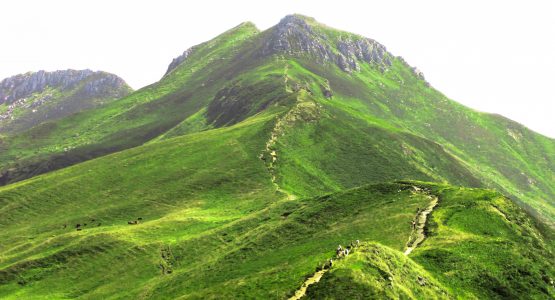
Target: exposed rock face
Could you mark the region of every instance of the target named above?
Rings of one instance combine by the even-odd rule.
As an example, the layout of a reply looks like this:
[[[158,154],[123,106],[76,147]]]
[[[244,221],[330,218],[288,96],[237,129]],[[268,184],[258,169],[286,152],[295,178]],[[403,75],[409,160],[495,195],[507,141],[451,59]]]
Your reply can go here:
[[[8,132],[26,129],[45,121],[62,117],[81,110],[91,108],[98,104],[126,96],[132,89],[118,76],[104,72],[94,72],[90,70],[65,70],[52,72],[41,71],[22,74],[7,78],[0,82],[0,106],[4,106],[0,114],[0,132]]]
[[[385,68],[391,65],[391,61],[386,49],[384,46],[369,38],[364,38],[356,41],[349,38],[339,41],[337,46],[342,55],[338,55],[338,59],[340,64],[339,66],[344,70],[359,70],[360,68],[358,62],[362,61],[384,67]]]
[[[364,62],[372,64],[384,70],[391,65],[391,55],[387,52],[385,47],[372,39],[347,35],[338,39],[330,38],[321,31],[314,28],[308,23],[306,17],[295,15],[289,15],[284,18],[270,31],[270,35],[261,51],[262,55],[266,55],[280,53],[299,56],[304,55],[310,55],[319,62],[324,63],[334,63],[344,71],[349,72],[360,70],[360,62]]]
[[[86,79],[90,79],[80,91],[83,96],[95,96],[99,93],[105,94],[114,92],[119,93],[122,87],[128,87],[124,80],[115,75],[103,72],[94,72],[90,70],[64,70],[52,72],[40,71],[32,73],[26,73],[7,78],[0,82],[0,104],[6,103],[10,104],[18,100],[29,96],[34,93],[42,92],[48,87],[56,88],[63,92],[75,88]]]
[[[318,56],[319,58],[327,60],[331,59],[330,53],[330,49],[318,40],[319,37],[316,34],[303,18],[292,15],[284,17],[271,31],[271,35],[263,49],[263,54],[284,53],[291,54],[310,53]]]
[[[168,68],[164,76],[168,75],[171,71],[172,71],[189,57],[194,51],[196,47],[197,46],[194,46],[190,48],[183,52],[183,54],[178,57],[174,58],[168,67]]]
[[[128,94],[130,89],[124,80],[116,75],[103,72],[94,72],[94,77],[90,77],[91,80],[87,81],[77,94],[77,95],[85,97],[109,97],[120,98]]]

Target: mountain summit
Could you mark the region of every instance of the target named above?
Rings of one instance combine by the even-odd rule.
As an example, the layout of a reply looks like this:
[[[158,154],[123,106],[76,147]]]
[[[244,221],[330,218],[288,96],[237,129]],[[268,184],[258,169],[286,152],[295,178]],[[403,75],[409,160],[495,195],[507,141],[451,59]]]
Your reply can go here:
[[[94,72],[90,70],[63,70],[52,72],[41,71],[25,73],[4,79],[0,83],[0,131],[2,133],[25,130],[43,122],[60,118],[82,110],[88,109],[125,96],[132,91],[122,78],[106,72]]]
[[[263,32],[250,23],[244,23],[188,50],[172,61],[161,80],[119,99],[28,128],[0,138],[0,231],[0,298],[175,299],[179,298],[248,299],[348,298],[409,299],[512,299],[525,298],[550,299],[555,297],[555,201],[555,142],[503,117],[479,112],[450,100],[426,82],[421,73],[374,40],[325,26],[308,17],[291,15]]]
[[[262,50],[262,54],[283,54],[295,56],[300,55],[309,55],[318,62],[335,64],[344,71],[348,72],[360,70],[360,62],[370,63],[379,66],[384,69],[391,65],[391,60],[392,56],[387,52],[385,47],[372,39],[366,38],[352,34],[344,33],[340,33],[339,36],[335,36],[338,32],[323,25],[317,23],[314,19],[298,15],[289,15],[284,18],[275,26],[271,28],[267,34],[269,35]]]

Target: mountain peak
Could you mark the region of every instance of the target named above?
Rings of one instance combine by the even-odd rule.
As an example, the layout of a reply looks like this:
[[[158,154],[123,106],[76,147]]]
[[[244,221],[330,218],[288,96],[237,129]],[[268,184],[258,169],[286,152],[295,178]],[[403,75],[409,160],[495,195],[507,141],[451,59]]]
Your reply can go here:
[[[247,21],[248,22],[243,22],[236,26],[224,32],[215,38],[207,42],[202,43],[191,47],[186,50],[179,56],[173,59],[171,63],[170,63],[164,76],[166,76],[170,73],[185,61],[198,49],[204,45],[217,42],[219,40],[224,39],[238,35],[247,32],[249,37],[252,34],[256,34],[260,32],[254,23]]]
[[[11,104],[19,99],[27,97],[34,93],[43,92],[47,87],[58,88],[62,91],[72,89],[87,79],[87,83],[84,88],[84,92],[96,93],[100,90],[112,91],[119,90],[123,87],[129,89],[125,81],[116,75],[101,71],[95,72],[89,69],[79,70],[67,69],[69,70],[61,70],[50,72],[42,70],[35,72],[29,72],[13,76],[0,81],[0,104],[5,103]]]
[[[360,63],[365,62],[377,66],[381,69],[387,69],[391,64],[391,59],[392,55],[388,53],[385,47],[374,40],[349,33],[333,29],[319,23],[313,18],[296,14],[285,16],[277,25],[269,29],[269,35],[267,40],[262,49],[262,54],[266,55],[273,54],[285,54],[295,56],[309,56],[315,59],[320,63],[328,63],[335,64],[341,69],[346,72],[351,72],[360,70]]]
[[[26,129],[46,121],[52,120],[126,96],[132,90],[119,76],[105,72],[88,70],[74,70],[69,69],[51,72],[45,71],[29,72],[13,76],[0,81],[0,133],[14,132]]]
[[[316,21],[314,18],[298,14],[290,14],[292,15],[287,15],[281,19],[277,26],[286,26],[297,25],[308,26],[309,23],[316,23]]]

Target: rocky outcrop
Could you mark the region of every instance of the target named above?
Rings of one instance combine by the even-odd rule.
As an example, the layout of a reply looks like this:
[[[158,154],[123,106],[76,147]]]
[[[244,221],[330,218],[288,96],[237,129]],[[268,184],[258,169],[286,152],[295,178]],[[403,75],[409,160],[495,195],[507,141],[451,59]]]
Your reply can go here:
[[[62,92],[74,89],[80,84],[87,80],[81,92],[83,96],[91,97],[94,96],[107,96],[107,94],[112,94],[117,97],[128,92],[129,88],[123,79],[115,75],[104,72],[94,72],[90,70],[65,70],[61,71],[47,72],[45,71],[31,72],[10,77],[5,79],[0,82],[0,104],[11,104],[23,98],[25,98],[35,93],[41,93],[48,87],[54,88]]]
[[[372,64],[382,69],[387,69],[391,64],[391,54],[388,53],[385,47],[374,40],[348,34],[343,37],[334,38],[327,36],[325,32],[310,24],[316,22],[312,19],[297,15],[289,15],[284,18],[275,26],[269,30],[269,35],[261,50],[261,55],[284,54],[296,56],[308,55],[315,59],[321,63],[331,63],[335,64],[344,71],[351,72],[360,70],[360,63],[363,62]]]
[[[340,39],[337,45],[338,49],[342,55],[338,56],[339,67],[346,71],[353,70],[360,70],[359,62],[362,61],[385,68],[391,65],[390,55],[389,54],[384,46],[373,40],[368,38],[364,38],[357,40],[350,38]]]
[[[193,53],[196,48],[196,46],[194,46],[190,48],[183,52],[183,54],[173,59],[168,68],[164,76],[168,75],[168,74],[176,68],[182,63]]]
[[[281,53],[294,54],[309,53],[314,55],[323,60],[330,60],[332,56],[331,49],[319,40],[321,37],[316,34],[303,18],[294,15],[290,15],[282,19],[274,28],[270,30],[270,35],[265,45],[262,50],[262,53],[266,55],[268,54]]]
[[[123,79],[113,74],[102,72],[97,72],[88,78],[91,80],[86,80],[82,88],[78,91],[77,95],[85,97],[107,97],[120,98],[128,94],[131,89],[130,88]]]
[[[26,129],[46,121],[59,118],[82,110],[91,108],[99,104],[126,96],[132,90],[119,76],[104,72],[94,72],[90,70],[66,70],[51,72],[41,71],[22,74],[7,78],[0,82],[0,105],[4,106],[0,116],[0,132],[12,132]]]

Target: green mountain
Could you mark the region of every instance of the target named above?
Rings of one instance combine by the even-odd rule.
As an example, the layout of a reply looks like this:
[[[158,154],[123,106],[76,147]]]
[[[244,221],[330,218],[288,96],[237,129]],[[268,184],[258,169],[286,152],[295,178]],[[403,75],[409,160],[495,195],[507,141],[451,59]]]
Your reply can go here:
[[[554,217],[555,142],[503,117],[477,112],[448,99],[424,81],[423,74],[373,40],[330,28],[304,16],[292,15],[262,33],[250,23],[242,24],[205,43],[193,47],[172,61],[165,76],[158,82],[112,102],[38,125],[2,138],[0,157],[5,185],[0,190],[0,298],[13,299],[54,298],[153,298],[280,299],[300,295],[315,299],[356,298],[526,298],[549,299],[555,297]],[[350,254],[326,266],[339,244],[346,246],[356,240],[362,241]],[[307,284],[320,272],[321,279]]]
[[[4,135],[23,131],[39,124],[64,117],[80,111],[97,107],[125,96],[133,90],[118,76],[104,72],[94,72],[90,70],[65,70],[52,72],[41,71],[17,75],[0,81],[0,132]]]

